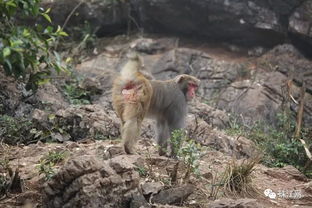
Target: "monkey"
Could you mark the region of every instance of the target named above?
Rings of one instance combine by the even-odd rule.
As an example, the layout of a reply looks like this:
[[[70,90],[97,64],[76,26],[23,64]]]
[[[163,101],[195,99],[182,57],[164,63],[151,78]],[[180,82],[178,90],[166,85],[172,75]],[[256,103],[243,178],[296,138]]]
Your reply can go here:
[[[161,156],[166,154],[167,152],[168,145],[171,145],[171,152],[170,156],[175,157],[174,153],[172,148],[172,144],[168,144],[168,140],[169,140],[172,135],[172,132],[177,129],[181,129],[185,127],[185,120],[187,113],[187,103],[195,98],[195,94],[201,81],[193,76],[185,74],[176,76],[174,79],[164,81],[156,80],[150,80],[152,86],[153,92],[148,112],[147,113],[147,118],[150,118],[156,120],[156,140],[159,147],[158,151]]]
[[[135,154],[135,150],[134,148],[140,133],[140,128],[143,120],[148,110],[150,104],[152,93],[152,88],[151,84],[146,76],[140,71],[142,67],[142,62],[138,55],[134,53],[130,53],[128,56],[128,61],[122,68],[119,76],[116,77],[113,82],[112,95],[112,101],[114,109],[121,120],[121,134],[122,142],[124,149],[127,154]]]
[[[113,106],[118,116],[121,120],[121,135],[123,147],[127,154],[135,154],[135,145],[139,136],[142,122],[144,118],[147,118],[156,120],[156,140],[159,146],[159,155],[165,155],[167,152],[169,138],[174,130],[183,128],[185,125],[185,120],[187,113],[187,103],[193,99],[200,83],[198,79],[193,76],[185,74],[179,75],[172,79],[165,81],[150,79],[141,72],[140,73],[141,63],[137,55],[129,56],[129,59],[122,69],[120,75],[114,80],[112,93],[113,101]],[[175,156],[173,152],[171,147],[171,156]]]

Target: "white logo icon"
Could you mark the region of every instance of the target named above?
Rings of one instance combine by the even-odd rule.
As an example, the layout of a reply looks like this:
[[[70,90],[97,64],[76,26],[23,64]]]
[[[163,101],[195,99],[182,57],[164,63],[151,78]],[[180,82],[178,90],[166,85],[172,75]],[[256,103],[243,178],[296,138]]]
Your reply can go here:
[[[276,197],[276,193],[274,192],[270,189],[268,189],[264,190],[264,192],[265,196],[270,198],[271,199],[275,199]]]
[[[271,199],[275,199],[276,197],[276,193],[275,192],[271,192],[268,197]]]
[[[274,192],[270,189],[268,189],[264,190],[265,197],[266,195],[268,197],[270,193]]]

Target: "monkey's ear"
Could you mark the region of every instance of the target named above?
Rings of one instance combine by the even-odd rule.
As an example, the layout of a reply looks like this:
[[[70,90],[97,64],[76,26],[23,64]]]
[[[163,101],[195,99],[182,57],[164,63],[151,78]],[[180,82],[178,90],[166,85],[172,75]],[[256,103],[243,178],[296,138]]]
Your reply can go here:
[[[179,75],[174,78],[174,80],[176,83],[180,83],[183,79],[184,81],[185,75],[183,74],[181,75]]]

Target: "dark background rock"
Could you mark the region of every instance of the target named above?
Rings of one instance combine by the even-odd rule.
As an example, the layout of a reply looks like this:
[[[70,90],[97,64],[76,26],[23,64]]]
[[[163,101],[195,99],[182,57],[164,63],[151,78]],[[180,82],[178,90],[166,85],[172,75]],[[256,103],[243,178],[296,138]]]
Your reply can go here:
[[[110,35],[114,35],[122,33],[127,30],[128,16],[128,4],[122,1],[97,0],[93,1],[84,0],[82,1],[77,0],[69,1],[63,0],[57,1],[53,1],[45,0],[42,5],[46,8],[51,8],[51,12],[50,15],[54,23],[54,24],[63,25],[70,14],[74,11],[70,18],[67,22],[67,29],[75,27],[82,27],[86,24],[89,24],[99,36]]]
[[[51,16],[54,23],[59,25],[63,25],[67,18],[76,6],[79,5],[67,23],[67,29],[75,27],[81,27],[87,22],[99,37],[114,35],[124,33],[130,30],[135,30],[165,34],[170,34],[195,38],[200,38],[207,41],[223,41],[241,46],[253,47],[257,46],[270,47],[290,41],[299,48],[304,51],[306,55],[312,56],[311,48],[303,47],[307,44],[311,45],[311,33],[309,26],[311,23],[311,2],[307,0],[282,0],[270,1],[254,0],[250,1],[246,0],[225,1],[213,0],[159,0],[147,1],[141,0],[119,1],[102,0],[90,1],[85,0],[80,4],[78,0],[72,1],[61,0],[59,1],[44,1],[43,6],[47,8],[52,7]]]
[[[304,52],[307,56],[311,57],[312,55],[312,50],[307,49],[312,47],[312,31],[311,27],[312,19],[312,1],[307,0],[299,6],[297,7],[289,18],[289,32],[290,32],[289,36],[293,43]]]
[[[136,0],[133,7],[137,9],[138,18],[141,23],[143,28],[150,32],[155,32],[179,34],[195,37],[194,36],[223,41],[226,40],[236,44],[253,45],[258,42],[266,46],[271,46],[279,43],[283,41],[282,29],[286,30],[287,27],[282,27],[275,11],[271,7],[270,3],[259,1],[221,1],[215,0],[205,1],[187,0],[179,1],[181,0],[170,1],[166,0],[154,1],[148,1]],[[294,5],[292,4],[283,4],[290,10]]]

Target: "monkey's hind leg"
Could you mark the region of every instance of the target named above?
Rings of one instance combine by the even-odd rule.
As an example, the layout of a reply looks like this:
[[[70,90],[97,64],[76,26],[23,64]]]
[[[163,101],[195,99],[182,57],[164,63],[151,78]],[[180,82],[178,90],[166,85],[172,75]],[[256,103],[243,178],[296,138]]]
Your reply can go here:
[[[137,142],[138,138],[140,134],[140,129],[141,123],[143,119],[142,109],[139,103],[129,103],[124,107],[123,118],[124,122],[121,130],[122,142],[124,149],[127,154],[136,154],[135,150],[135,146]]]
[[[160,120],[156,123],[157,133],[157,142],[159,146],[159,150],[158,151],[160,156],[163,156],[167,154],[168,152],[167,145],[168,147],[168,140],[170,139],[170,135],[168,126],[166,121],[164,120]]]
[[[128,120],[126,121],[122,127],[121,131],[122,139],[122,144],[126,153],[129,154],[136,154],[135,147],[139,134],[140,130],[140,126],[138,120],[137,122],[137,118],[132,118],[134,119]]]

